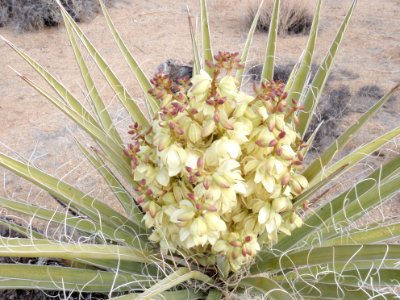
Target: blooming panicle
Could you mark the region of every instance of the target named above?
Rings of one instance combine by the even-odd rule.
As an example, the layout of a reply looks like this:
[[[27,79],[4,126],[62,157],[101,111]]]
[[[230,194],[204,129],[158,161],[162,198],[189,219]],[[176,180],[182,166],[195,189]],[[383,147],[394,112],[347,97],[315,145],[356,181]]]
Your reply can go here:
[[[215,63],[208,63],[212,70],[211,75],[202,70],[188,81],[175,83],[166,74],[157,74],[151,81],[153,88],[148,92],[160,101],[160,110],[154,116],[149,128],[141,128],[137,123],[129,127],[133,140],[124,153],[131,159],[132,177],[136,183],[137,203],[143,210],[145,226],[152,229],[150,240],[159,244],[162,252],[175,251],[198,258],[198,262],[206,265],[215,263],[220,257],[225,257],[232,271],[237,271],[252,260],[264,242],[276,242],[279,232],[290,235],[293,230],[302,225],[302,220],[294,209],[293,199],[307,188],[307,179],[298,173],[302,165],[304,144],[296,131],[295,114],[299,108],[294,100],[290,105],[282,82],[267,81],[255,88],[253,97],[239,90],[233,72],[242,66],[238,53],[219,52],[215,57]]]

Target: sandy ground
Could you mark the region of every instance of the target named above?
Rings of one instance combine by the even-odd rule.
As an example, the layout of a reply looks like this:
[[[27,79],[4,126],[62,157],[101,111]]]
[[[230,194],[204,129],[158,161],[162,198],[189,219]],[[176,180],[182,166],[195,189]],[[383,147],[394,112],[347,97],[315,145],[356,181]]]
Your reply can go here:
[[[101,183],[94,170],[90,169],[74,143],[71,135],[82,135],[75,125],[53,106],[18,78],[9,66],[40,83],[40,79],[24,61],[4,44],[0,43],[0,151],[22,156],[46,171],[76,185],[92,195],[100,197],[113,206],[118,206]],[[359,2],[336,62],[332,85],[347,85],[351,92],[351,107],[365,106],[364,99],[357,98],[356,93],[362,86],[374,84],[386,91],[400,82],[400,0],[372,0]],[[170,58],[179,59],[187,62],[191,60],[191,46],[186,14],[187,2],[193,15],[198,15],[197,1],[158,1],[152,0],[117,4],[109,11],[115,24],[146,73],[152,75],[159,64]],[[46,29],[39,32],[19,34],[7,28],[0,28],[0,33],[34,57],[66,85],[80,99],[85,100],[82,82],[64,27]],[[244,44],[248,28],[246,21],[246,1],[213,0],[209,4],[213,46],[215,50],[240,51]],[[114,43],[102,16],[97,16],[92,22],[81,24],[84,30],[131,93],[140,101],[142,96],[132,74]],[[337,1],[324,1],[317,44],[315,62],[320,62],[327,50],[351,1],[341,0]],[[56,205],[46,195],[1,169],[3,185],[0,189],[0,195],[31,201],[39,205],[50,206]],[[357,143],[368,141],[374,136],[400,125],[400,96],[398,100],[390,102],[350,146],[354,148]],[[306,43],[306,36],[286,36],[279,38],[277,48],[277,65],[297,60]],[[129,122],[107,85],[91,63],[98,85],[122,133],[126,132]],[[250,58],[251,63],[262,63],[267,34],[258,32],[255,36]],[[400,153],[397,144],[392,143],[383,155],[389,157]],[[390,210],[393,215],[400,215],[400,202],[398,198],[391,202]],[[343,120],[343,125],[352,124],[361,113],[354,112]],[[365,166],[370,166],[383,160],[374,157]]]

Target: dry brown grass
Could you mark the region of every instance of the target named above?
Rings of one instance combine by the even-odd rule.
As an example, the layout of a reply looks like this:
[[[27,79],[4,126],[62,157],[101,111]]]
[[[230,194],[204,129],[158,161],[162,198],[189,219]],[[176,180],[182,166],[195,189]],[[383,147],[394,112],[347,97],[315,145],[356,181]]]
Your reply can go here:
[[[62,17],[58,6],[55,0],[0,0],[0,27],[7,26],[13,27],[19,31],[31,31],[40,29],[46,27],[56,26],[62,23]],[[77,21],[85,21],[89,20],[101,10],[97,0],[61,0],[62,4],[71,16]],[[106,0],[105,3],[108,3],[112,0]]]
[[[281,1],[280,12],[280,18],[278,30],[278,34],[305,34],[309,33],[313,17],[315,1],[309,0],[287,0],[285,1]],[[265,0],[257,26],[257,28],[268,32],[272,14],[274,2],[273,0]],[[258,9],[259,2],[254,0],[255,1],[248,1],[246,5],[248,10],[247,19],[249,24],[251,24]]]

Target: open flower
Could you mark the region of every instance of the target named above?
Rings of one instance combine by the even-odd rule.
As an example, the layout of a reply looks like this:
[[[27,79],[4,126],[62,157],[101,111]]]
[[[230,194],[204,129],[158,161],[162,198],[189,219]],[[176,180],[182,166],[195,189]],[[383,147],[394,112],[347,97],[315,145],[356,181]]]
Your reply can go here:
[[[264,92],[260,90],[255,98],[238,90],[236,79],[229,75],[219,75],[226,70],[231,71],[232,64],[224,60],[231,56],[220,53],[218,57],[220,61],[211,76],[202,70],[190,80],[191,86],[172,86],[164,77],[155,78],[164,84],[157,87],[157,93],[164,95],[160,112],[155,115],[150,131],[145,134],[136,134],[142,137],[137,146],[132,146],[127,152],[132,160],[134,180],[143,183],[138,191],[142,194],[145,226],[153,230],[151,240],[160,244],[163,250],[178,251],[198,257],[200,262],[206,262],[226,257],[231,270],[239,270],[243,264],[250,262],[260,249],[258,238],[262,236],[264,241],[276,242],[280,231],[287,234],[302,224],[294,209],[292,199],[306,189],[308,184],[307,179],[297,172],[302,160],[302,142],[289,117],[294,109],[287,109],[281,84],[266,83]],[[161,90],[167,84],[166,91]]]
[[[174,176],[181,172],[185,165],[187,158],[187,154],[185,150],[181,147],[175,144],[173,144],[164,150],[160,153],[160,157],[162,165],[166,168],[167,171],[169,176]]]

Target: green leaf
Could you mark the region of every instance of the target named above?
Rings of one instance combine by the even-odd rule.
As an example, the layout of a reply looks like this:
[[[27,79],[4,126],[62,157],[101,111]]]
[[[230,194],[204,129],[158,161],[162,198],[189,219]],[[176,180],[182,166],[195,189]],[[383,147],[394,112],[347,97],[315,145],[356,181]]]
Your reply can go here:
[[[126,109],[131,116],[133,120],[139,123],[145,128],[149,126],[149,122],[133,99],[120,81],[112,71],[109,66],[97,51],[93,45],[84,34],[69,14],[67,13],[62,5],[59,5],[62,13],[64,17],[69,21],[64,23],[66,27],[71,27],[75,32],[85,47],[96,63],[96,64],[119,99],[122,104]]]
[[[294,78],[289,91],[287,98],[290,103],[293,98],[297,100],[301,99],[302,93],[307,82],[306,82],[310,72],[311,68],[313,54],[315,46],[315,42],[316,40],[320,14],[321,0],[318,0],[313,20],[307,45],[301,62],[298,70]]]
[[[119,260],[92,259],[86,259],[79,258],[72,260],[83,264],[91,266],[96,267],[102,270],[108,270],[111,272],[116,272],[121,273],[119,272],[134,274],[144,274],[147,276],[152,276],[158,278],[163,278],[163,274],[161,274],[157,266],[153,264],[145,264],[132,261],[123,261],[123,263]]]
[[[389,92],[385,95],[366,112],[358,119],[356,123],[349,128],[341,135],[325,150],[321,156],[313,161],[302,174],[309,180],[311,180],[317,176],[328,164],[347,144],[353,137],[364,125],[370,118],[376,114],[376,113],[400,87],[400,84],[395,87]]]
[[[377,299],[381,300],[385,299],[394,299],[393,294],[387,293],[380,293],[376,291],[365,288],[356,288],[340,283],[331,284],[321,283],[317,283],[310,281],[301,280],[293,283],[288,283],[282,284],[284,288],[294,290],[294,293],[301,299],[340,299],[344,300],[365,299]]]
[[[65,87],[48,72],[38,63],[25,53],[9,41],[0,35],[0,38],[27,62],[52,88],[65,102],[71,109],[85,119],[91,124],[99,128],[101,127],[93,117],[81,104]],[[21,75],[16,72],[23,80],[25,76]]]
[[[374,260],[383,261],[387,259],[398,259],[400,256],[400,245],[368,245],[339,245],[324,247],[316,247],[309,249],[285,254],[279,257],[273,258],[252,268],[254,272],[257,266],[257,272],[274,271],[280,271],[285,269],[298,268],[304,266],[318,265],[341,262],[344,263],[356,263],[359,261],[363,261]]]
[[[264,63],[263,65],[261,81],[271,80],[273,79],[274,71],[275,52],[276,48],[276,42],[278,31],[278,27],[280,7],[280,0],[275,0],[274,7],[269,28],[268,38]]]
[[[308,139],[306,142],[306,146],[304,150],[303,149],[303,154],[304,158],[306,157],[319,131],[321,126],[322,126],[323,122],[324,121],[320,122]]]
[[[190,34],[191,38],[193,55],[193,76],[199,74],[201,67],[199,51],[198,45],[197,41],[196,36],[191,18],[191,17],[188,6],[187,7],[188,21]]]
[[[95,151],[93,156],[78,142],[79,147],[85,156],[94,167],[103,177],[106,182],[113,193],[118,199],[121,204],[124,208],[130,219],[139,227],[144,229],[142,221],[143,216],[143,212],[139,209],[134,199],[131,195],[125,188],[111,170],[106,166],[104,162],[101,158]]]
[[[262,0],[255,15],[253,20],[249,31],[247,37],[243,50],[241,58],[241,62],[244,66],[246,65],[249,49],[251,45],[253,39],[254,33],[257,27],[257,25],[260,15],[264,1],[265,0]],[[236,79],[239,83],[239,87],[243,86],[242,85],[243,78],[243,74],[245,67],[243,68],[238,70],[236,74]]]
[[[323,275],[319,277],[319,282],[324,283],[334,284],[340,282],[340,284],[344,284],[349,286],[358,287],[363,283],[366,284],[371,285],[375,288],[379,288],[393,286],[399,286],[400,274],[400,269],[396,269],[392,268],[391,269],[377,268],[378,269],[372,268],[374,269],[361,269],[348,271],[344,271],[339,273],[334,272]]]
[[[345,31],[347,28],[350,19],[355,7],[357,0],[354,0],[350,8],[347,13],[345,18],[324,60],[320,66],[312,82],[310,87],[307,92],[303,103],[304,107],[304,111],[300,112],[299,119],[300,123],[297,129],[301,136],[304,137],[312,117],[313,112],[318,103],[323,89],[332,66],[339,47],[342,41]]]
[[[206,275],[198,271],[191,271],[186,268],[180,268],[163,279],[159,281],[150,288],[145,291],[141,294],[137,296],[141,299],[151,299],[155,296],[176,286],[184,282],[192,279],[201,281],[207,283],[211,283],[212,279]]]
[[[318,233],[318,239],[324,240],[329,237],[338,235],[339,228],[343,228],[350,225],[353,222],[357,220],[375,207],[385,202],[385,200],[400,190],[400,175],[391,180],[383,182],[377,182],[374,187],[367,192],[357,197],[352,201],[346,201],[341,209],[335,215],[330,218],[323,228]]]
[[[77,243],[75,244],[52,241],[45,239],[26,239],[20,238],[16,239],[12,238],[4,238],[0,237],[0,256],[15,257],[40,257],[64,259],[68,260],[75,259],[100,259],[105,260],[128,261],[147,263],[153,262],[150,258],[147,252],[130,247],[116,245],[98,244],[83,244]]]
[[[183,289],[185,290],[174,291],[164,292],[159,295],[156,296],[151,298],[151,299],[154,300],[189,300],[204,299],[205,295],[201,292],[200,291],[196,291],[196,292],[191,289]],[[128,294],[123,296],[112,298],[110,299],[113,300],[123,300],[140,299],[144,299],[139,297],[137,293],[131,293],[133,294]],[[150,299],[149,297],[145,299]]]
[[[80,213],[88,217],[98,224],[104,224],[113,228],[117,231],[121,230],[134,235],[137,225],[107,205],[88,195],[66,183],[39,170],[31,165],[25,164],[12,158],[0,153],[0,165],[6,168],[25,179],[33,183],[39,187],[45,190],[62,202],[68,207],[71,207]],[[133,236],[132,244],[140,247],[140,241]]]
[[[137,275],[122,273],[118,273],[67,267],[14,264],[2,264],[0,271],[0,289],[29,289],[74,291],[85,292],[100,292],[107,293],[112,292],[129,291],[133,289],[142,289],[152,285],[155,280],[145,275]]]
[[[122,146],[117,144],[114,140],[101,129],[99,127],[95,126],[89,122],[85,115],[81,115],[72,109],[60,100],[54,97],[26,77],[22,75],[17,73],[22,79],[30,85],[38,92],[49,100],[55,105],[78,125],[90,135],[101,147],[105,154],[108,159],[124,177],[124,178],[131,181],[131,170],[128,158],[120,154],[124,152]]]
[[[400,236],[400,223],[394,224],[377,226],[372,228],[364,229],[359,229],[353,230],[347,233],[342,232],[339,236],[331,238],[322,242],[323,246],[339,245],[350,244],[363,244],[370,243],[383,242]]]
[[[26,237],[30,237],[34,239],[39,239],[44,238],[44,235],[32,229],[31,226],[22,226],[15,223],[14,223],[12,219],[9,219],[2,217],[0,219],[0,228],[4,233],[5,227],[10,231],[13,231],[18,233]],[[2,208],[6,208],[1,203],[4,198],[0,197],[0,207]]]
[[[95,110],[97,116],[105,132],[113,137],[116,142],[121,145],[123,144],[122,140],[118,132],[114,126],[111,118],[108,112],[91,76],[88,68],[85,62],[71,28],[72,27],[66,26],[67,31],[76,59],[78,65],[80,69],[82,77],[83,78],[92,103]],[[66,24],[67,20],[64,15],[64,21]]]
[[[207,300],[217,300],[221,299],[222,295],[222,292],[220,290],[216,289],[211,289],[208,293],[208,295],[206,299]]]
[[[300,66],[300,61],[298,61],[294,66],[289,76],[285,86],[285,90],[287,93],[290,89],[292,85],[298,71]]]
[[[55,223],[60,224],[63,226],[67,226],[72,229],[80,231],[80,234],[86,233],[92,235],[92,237],[99,236],[97,237],[117,241],[125,241],[128,243],[134,242],[135,238],[132,234],[113,228],[104,224],[98,224],[90,220],[81,217],[71,216],[65,212],[59,212],[54,210],[48,209],[31,204],[30,203],[16,200],[12,200],[0,197],[0,207],[6,209],[23,214],[32,218],[36,218]],[[44,238],[44,235],[29,231],[28,233],[26,227],[23,227],[30,238],[32,236],[36,238]]]
[[[322,172],[320,176],[314,177],[309,183],[310,187],[322,180],[327,176],[329,176],[339,170],[343,170],[337,174],[339,174],[353,166],[360,161],[375,151],[382,147],[382,146],[396,137],[400,135],[400,127],[398,127],[368,143],[360,147],[337,162]]]
[[[144,94],[148,105],[150,106],[151,116],[159,110],[159,104],[148,92],[152,87],[149,81],[137,62],[132,55],[124,43],[118,32],[115,27],[102,0],[100,4],[108,25],[117,44],[129,65],[139,83]]]
[[[213,71],[206,63],[206,61],[213,63],[213,57],[209,27],[209,23],[207,13],[207,9],[206,0],[200,0],[201,9],[201,13],[202,43],[203,57],[204,63],[203,61],[203,66],[206,72],[211,76]]]
[[[293,297],[275,281],[264,276],[255,276],[253,277],[246,277],[240,280],[239,286],[246,287],[250,287],[254,288],[263,293],[263,295],[266,299],[277,300],[293,300]]]
[[[317,193],[321,192],[322,188],[329,184],[330,183],[332,183],[332,181],[337,175],[343,171],[348,168],[348,165],[343,165],[343,167],[335,172],[331,174],[319,182],[309,188],[308,188],[302,193],[293,199],[294,207],[298,207],[304,203],[310,200],[313,195]]]

